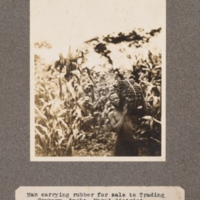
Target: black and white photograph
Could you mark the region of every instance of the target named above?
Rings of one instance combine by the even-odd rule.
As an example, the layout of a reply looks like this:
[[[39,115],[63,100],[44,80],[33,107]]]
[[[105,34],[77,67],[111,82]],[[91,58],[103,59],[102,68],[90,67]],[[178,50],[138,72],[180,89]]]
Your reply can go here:
[[[30,89],[31,128],[30,139],[31,161],[137,161],[165,161],[166,132],[165,134],[166,124],[165,110],[166,102],[166,0],[36,0],[30,0]]]

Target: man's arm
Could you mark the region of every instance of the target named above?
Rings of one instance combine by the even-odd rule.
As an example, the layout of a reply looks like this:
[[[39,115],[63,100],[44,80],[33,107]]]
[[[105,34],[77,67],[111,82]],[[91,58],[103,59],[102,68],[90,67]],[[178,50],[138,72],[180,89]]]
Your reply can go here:
[[[119,121],[117,122],[114,115],[114,112],[109,113],[108,116],[109,119],[112,127],[114,131],[119,132],[124,122],[125,116],[127,112],[127,106],[125,106],[123,110],[123,112],[121,116]]]

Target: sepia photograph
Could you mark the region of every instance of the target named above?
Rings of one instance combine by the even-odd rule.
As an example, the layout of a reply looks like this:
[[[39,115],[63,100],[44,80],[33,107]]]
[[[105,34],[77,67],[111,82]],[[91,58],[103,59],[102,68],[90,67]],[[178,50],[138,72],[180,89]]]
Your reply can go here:
[[[37,0],[30,0],[30,111],[31,126],[30,137],[30,145],[31,161],[118,161],[150,161],[165,161],[166,153],[165,149],[166,145],[166,37],[166,0]]]

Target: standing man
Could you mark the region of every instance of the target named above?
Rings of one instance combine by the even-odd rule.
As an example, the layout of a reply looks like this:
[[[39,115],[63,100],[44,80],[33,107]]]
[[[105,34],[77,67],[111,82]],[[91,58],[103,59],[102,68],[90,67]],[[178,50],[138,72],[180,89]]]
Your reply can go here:
[[[127,105],[124,105],[123,109],[122,107],[121,109],[120,103],[120,99],[117,93],[116,92],[112,92],[109,97],[112,104],[115,108],[115,110],[114,110],[108,114],[108,118],[109,118],[112,129],[114,131],[117,133],[117,138],[115,147],[114,156],[138,156],[138,141],[141,139],[137,137],[137,131],[139,127],[138,117],[136,116],[129,115],[127,111]]]

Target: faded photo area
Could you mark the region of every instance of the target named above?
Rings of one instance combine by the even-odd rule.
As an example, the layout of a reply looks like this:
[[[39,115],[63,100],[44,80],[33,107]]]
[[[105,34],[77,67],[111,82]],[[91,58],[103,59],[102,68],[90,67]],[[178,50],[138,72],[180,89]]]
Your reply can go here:
[[[31,88],[31,160],[36,161],[138,161],[165,161],[165,70],[165,56],[166,6],[164,0],[104,0],[100,1],[94,0],[31,0],[30,7],[30,56]]]

